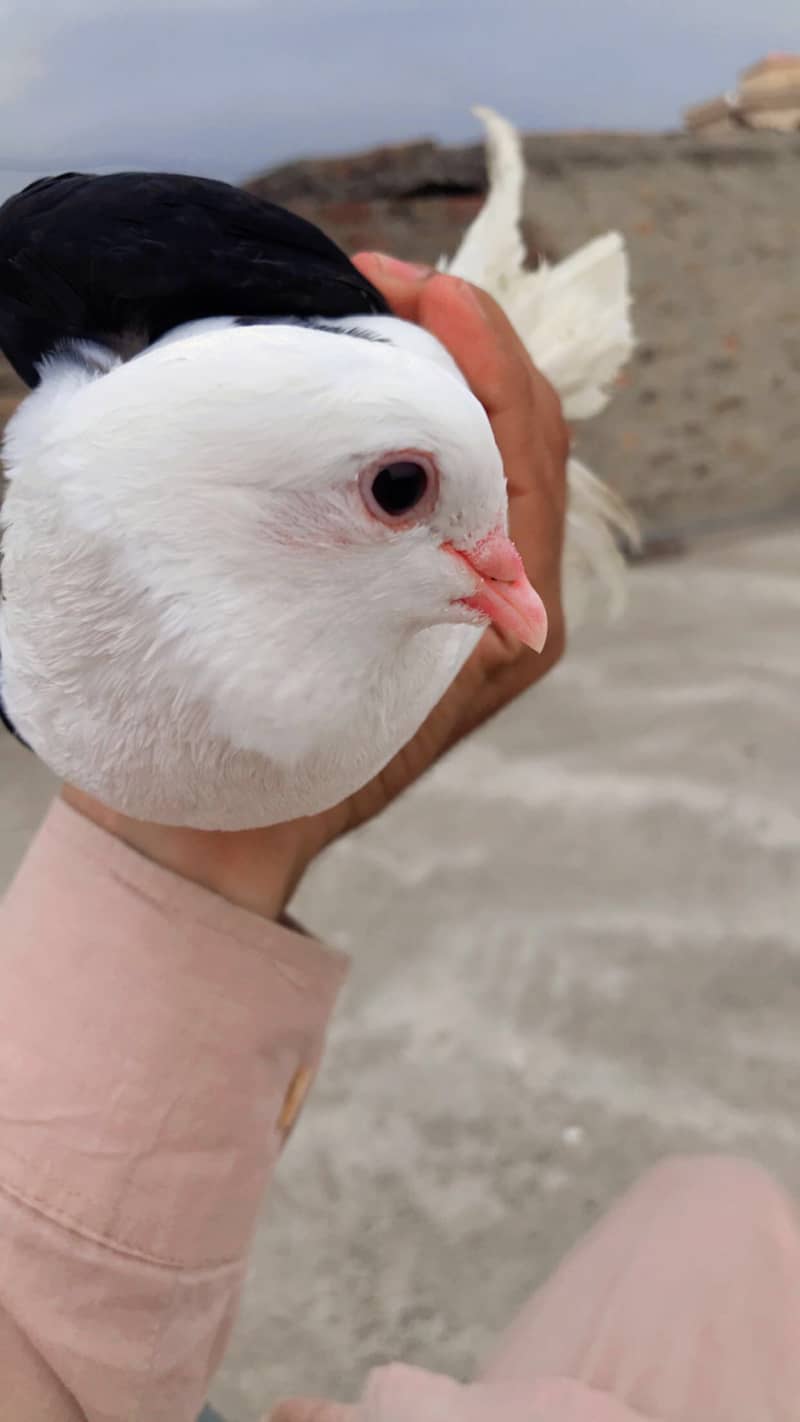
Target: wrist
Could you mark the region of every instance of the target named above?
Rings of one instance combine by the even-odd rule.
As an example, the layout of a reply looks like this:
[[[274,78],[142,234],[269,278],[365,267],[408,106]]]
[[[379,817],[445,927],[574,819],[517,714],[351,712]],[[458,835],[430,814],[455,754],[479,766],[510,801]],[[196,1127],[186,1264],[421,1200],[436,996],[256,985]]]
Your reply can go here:
[[[279,919],[284,912],[310,860],[298,825],[279,825],[268,829],[234,833],[212,832],[156,824],[132,819],[112,809],[72,786],[63,786],[62,797],[69,806],[146,858],[171,872],[216,894],[236,906],[269,919]]]

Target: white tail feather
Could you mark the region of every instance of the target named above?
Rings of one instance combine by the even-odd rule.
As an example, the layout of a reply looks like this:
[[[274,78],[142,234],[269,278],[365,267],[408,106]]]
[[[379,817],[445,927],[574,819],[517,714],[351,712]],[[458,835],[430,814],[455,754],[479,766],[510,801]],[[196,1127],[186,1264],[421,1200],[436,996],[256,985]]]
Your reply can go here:
[[[520,139],[512,124],[488,108],[474,110],[486,127],[489,186],[487,201],[465,235],[455,256],[439,266],[486,289],[501,304],[533,359],[559,393],[567,420],[580,420],[597,414],[607,405],[615,380],[632,353],[634,340],[631,322],[628,260],[623,237],[615,231],[599,237],[557,264],[542,262],[536,271],[526,271],[521,226],[526,172]],[[614,613],[624,604],[624,559],[619,549],[620,539],[635,545],[639,540],[635,519],[622,500],[574,457],[568,465],[569,505],[565,570],[567,613],[572,622],[582,620],[599,600]]]
[[[520,226],[526,175],[521,146],[516,131],[509,122],[488,108],[477,107],[472,111],[484,122],[487,139],[487,164],[489,176],[489,194],[480,212],[465,234],[455,257],[440,264],[452,273],[483,287],[500,300],[501,295],[523,270],[526,254]]]

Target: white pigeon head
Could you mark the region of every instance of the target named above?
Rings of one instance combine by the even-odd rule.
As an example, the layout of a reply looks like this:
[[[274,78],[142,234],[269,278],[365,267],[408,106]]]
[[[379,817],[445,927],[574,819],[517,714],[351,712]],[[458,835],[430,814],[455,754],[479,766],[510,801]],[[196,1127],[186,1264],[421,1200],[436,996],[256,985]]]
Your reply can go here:
[[[394,318],[368,318],[336,327],[208,322],[178,331],[130,361],[105,369],[59,357],[12,421],[6,445],[11,485],[6,511],[5,580],[11,595],[3,642],[5,695],[17,727],[55,770],[131,813],[203,825],[213,812],[218,827],[275,820],[324,808],[363,783],[414,733],[490,620],[540,650],[546,635],[546,613],[507,534],[507,499],[502,464],[486,414],[438,341]],[[197,778],[210,778],[203,744],[221,766],[242,755],[271,766],[272,802],[237,813],[196,807],[186,770],[168,771],[180,743],[199,760]],[[36,571],[25,565],[25,551],[35,547]],[[160,786],[143,791],[158,769]]]

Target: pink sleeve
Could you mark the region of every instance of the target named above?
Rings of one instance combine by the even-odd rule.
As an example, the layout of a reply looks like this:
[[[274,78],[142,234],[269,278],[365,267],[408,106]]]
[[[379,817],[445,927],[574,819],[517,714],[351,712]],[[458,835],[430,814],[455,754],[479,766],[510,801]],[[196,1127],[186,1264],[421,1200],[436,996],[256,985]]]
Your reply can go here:
[[[52,810],[0,909],[0,1370],[3,1416],[47,1422],[107,1422],[133,1416],[156,1422],[193,1422],[227,1338],[244,1274],[248,1248],[264,1189],[320,1057],[325,1026],[345,973],[345,961],[297,933],[259,919],[149,863],[59,802]]]

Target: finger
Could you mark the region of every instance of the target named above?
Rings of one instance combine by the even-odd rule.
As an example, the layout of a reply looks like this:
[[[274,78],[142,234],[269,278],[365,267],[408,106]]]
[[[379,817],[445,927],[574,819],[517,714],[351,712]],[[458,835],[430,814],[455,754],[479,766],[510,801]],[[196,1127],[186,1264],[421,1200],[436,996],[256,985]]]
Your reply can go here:
[[[567,437],[559,400],[545,378],[535,368],[522,343],[501,308],[489,296],[466,283],[442,278],[430,283],[420,295],[420,316],[425,325],[445,344],[459,364],[474,394],[486,408],[503,461],[514,520],[514,504],[525,495],[533,506],[539,501],[564,500],[563,479],[553,478],[560,462],[551,457]]]
[[[560,558],[566,503],[566,458],[569,440],[558,395],[534,365],[506,315],[490,296],[466,283],[440,276],[426,284],[420,294],[420,319],[443,342],[457,360],[472,389],[487,410],[503,461],[509,496],[509,526],[527,570],[546,605],[552,628],[548,650],[556,659],[563,642],[560,613]],[[521,671],[529,658],[519,658]]]
[[[504,409],[521,391],[533,368],[524,346],[499,305],[485,292],[465,281],[435,271],[429,267],[404,262],[381,253],[361,252],[352,261],[379,289],[399,317],[425,326],[440,338],[456,360],[473,391],[492,415]]]
[[[568,438],[558,397],[544,376],[535,368],[526,349],[505,313],[489,295],[468,283],[440,275],[419,290],[419,316],[422,323],[444,343],[457,362],[473,392],[487,411],[503,460],[511,501],[526,493],[545,492],[551,473],[550,461],[537,460],[536,453],[564,445]]]
[[[492,298],[469,283],[439,273],[419,287],[419,315],[422,324],[442,341],[453,356],[471,388],[493,420],[513,406],[527,405],[530,401],[533,367],[526,350],[508,318]]]
[[[352,260],[380,289],[399,316],[424,325],[441,339],[454,356],[471,387],[491,415],[500,413],[510,404],[527,394],[526,381],[532,381],[535,391],[547,402],[560,408],[558,398],[547,381],[535,367],[515,328],[496,301],[478,287],[423,265],[408,263],[379,253],[365,252],[356,255]]]
[[[434,276],[434,268],[427,266],[403,262],[381,253],[373,252],[363,252],[355,255],[352,260],[357,269],[372,282],[386,299],[393,312],[402,319],[419,324],[419,304],[422,287]]]
[[[511,323],[494,300],[465,281],[397,261],[380,253],[358,253],[353,262],[381,291],[397,316],[427,327],[450,352],[492,421],[495,437],[502,451],[511,498],[519,491],[519,483],[531,461],[522,462],[522,454],[530,449],[533,391],[534,368]],[[525,421],[518,418],[521,410]]]
[[[534,365],[508,317],[493,298],[468,282],[376,253],[361,253],[353,260],[380,289],[398,315],[425,327],[440,340],[456,361],[473,392],[487,411],[503,460],[514,519],[514,502],[527,495],[526,523],[529,528],[537,526],[535,505],[544,499],[562,507],[566,497],[562,470],[569,441],[558,395]],[[558,456],[542,460],[535,459],[536,449]]]

